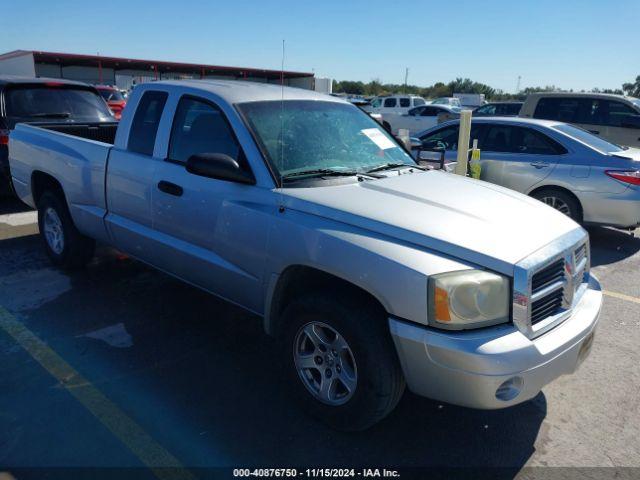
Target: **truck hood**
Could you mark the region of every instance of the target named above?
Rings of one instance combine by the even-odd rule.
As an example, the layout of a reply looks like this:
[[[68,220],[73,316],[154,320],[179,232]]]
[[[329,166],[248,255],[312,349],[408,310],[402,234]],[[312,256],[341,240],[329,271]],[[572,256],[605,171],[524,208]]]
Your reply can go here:
[[[344,185],[310,188],[287,188],[282,190],[287,208],[327,218],[358,227],[451,256],[507,274],[512,274],[514,264],[537,250],[580,226],[569,218],[536,200],[508,189],[488,183],[438,171],[395,174],[387,178]]]

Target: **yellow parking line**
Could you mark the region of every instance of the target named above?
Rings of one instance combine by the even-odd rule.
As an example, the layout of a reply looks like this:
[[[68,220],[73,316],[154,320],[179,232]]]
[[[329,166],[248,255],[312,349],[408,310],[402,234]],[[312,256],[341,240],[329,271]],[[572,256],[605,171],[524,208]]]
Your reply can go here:
[[[620,299],[640,304],[640,298],[623,294],[621,293],[604,290],[603,289],[603,294],[609,296]]]
[[[131,452],[161,480],[193,480],[193,476],[176,458],[160,445],[133,420],[120,409],[46,344],[5,309],[0,305],[0,327],[7,333],[52,375],[72,395],[125,445]]]

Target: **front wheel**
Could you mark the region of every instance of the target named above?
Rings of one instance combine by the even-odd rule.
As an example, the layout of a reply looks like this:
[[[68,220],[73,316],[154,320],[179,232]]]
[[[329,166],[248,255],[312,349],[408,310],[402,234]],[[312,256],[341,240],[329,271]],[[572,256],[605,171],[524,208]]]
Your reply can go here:
[[[286,307],[283,318],[285,329],[282,348],[282,355],[290,388],[302,406],[308,413],[334,428],[349,431],[366,429],[382,419],[395,408],[404,391],[404,379],[389,332],[384,314],[368,302],[355,300],[335,293],[314,293],[297,299]]]
[[[95,247],[95,241],[83,235],[77,230],[69,212],[66,203],[59,195],[52,192],[45,192],[38,202],[38,223],[40,232],[47,254],[55,265],[68,269],[74,269],[79,268],[87,264],[93,256]]]

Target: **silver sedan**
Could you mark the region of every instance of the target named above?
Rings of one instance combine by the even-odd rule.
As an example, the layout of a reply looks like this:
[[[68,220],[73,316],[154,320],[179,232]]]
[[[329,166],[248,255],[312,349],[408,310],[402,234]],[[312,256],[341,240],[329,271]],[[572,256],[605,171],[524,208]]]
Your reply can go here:
[[[561,211],[580,223],[606,225],[622,228],[634,228],[640,225],[640,149],[619,146],[608,142],[580,128],[559,122],[518,118],[496,118],[486,117],[472,120],[471,140],[477,139],[481,154],[481,179],[534,197]],[[456,119],[424,131],[417,135],[423,150],[445,149],[445,162],[456,161],[459,123]]]

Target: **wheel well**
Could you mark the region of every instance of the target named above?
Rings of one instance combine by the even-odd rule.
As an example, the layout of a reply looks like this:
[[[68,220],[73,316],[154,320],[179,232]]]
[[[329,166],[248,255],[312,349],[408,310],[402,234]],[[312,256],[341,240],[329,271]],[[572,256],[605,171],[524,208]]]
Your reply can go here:
[[[373,303],[383,313],[387,311],[375,296],[358,286],[337,276],[312,267],[300,266],[289,266],[280,276],[274,291],[269,312],[269,319],[266,327],[267,333],[277,336],[282,329],[281,320],[283,312],[292,299],[311,291],[327,290],[338,292],[342,295],[347,295],[360,301]]]
[[[52,176],[46,173],[39,171],[34,171],[31,180],[31,188],[34,204],[37,206],[40,199],[45,191],[51,191],[60,195],[63,199],[65,198],[63,189],[60,183]]]
[[[543,191],[559,191],[573,198],[578,206],[580,218],[583,219],[583,208],[579,199],[574,193],[567,189],[563,187],[558,186],[546,185],[547,186],[542,186],[535,189],[529,193],[529,196],[534,196],[534,195]]]

